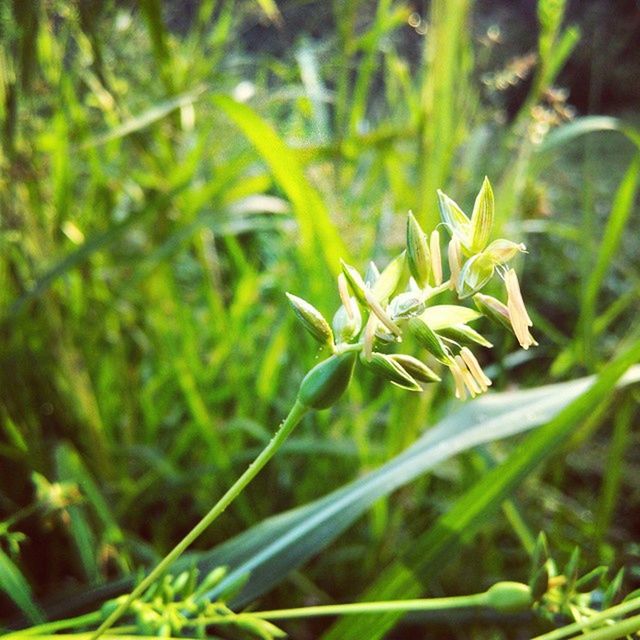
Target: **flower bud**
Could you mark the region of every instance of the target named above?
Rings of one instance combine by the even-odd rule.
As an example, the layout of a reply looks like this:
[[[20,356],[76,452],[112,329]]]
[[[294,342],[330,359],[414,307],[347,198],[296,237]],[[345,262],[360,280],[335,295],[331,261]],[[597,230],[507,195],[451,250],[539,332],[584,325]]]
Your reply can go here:
[[[431,268],[430,261],[430,254],[426,236],[412,212],[409,212],[407,220],[406,238],[407,250],[407,259],[409,268],[412,275],[420,287],[427,286]]]
[[[507,306],[497,299],[491,296],[479,293],[478,293],[473,296],[473,301],[480,312],[491,320],[512,331],[512,328]]]
[[[353,314],[350,318],[347,308],[343,305],[340,306],[333,317],[332,324],[336,342],[348,342],[357,336],[362,326],[362,320],[360,310],[352,297],[353,303],[351,309]]]
[[[470,242],[471,223],[469,219],[455,202],[444,193],[438,190],[438,199],[441,216],[443,221],[453,236],[457,237],[462,247],[468,255],[471,253]]]
[[[420,318],[415,317],[410,319],[408,323],[409,329],[419,343],[440,361],[446,364],[449,359],[447,352],[443,343],[436,333],[432,330],[426,322]]]
[[[422,391],[422,389],[411,375],[391,356],[373,351],[369,358],[360,358],[363,365],[368,368],[381,377],[389,381],[393,384],[401,388],[413,391]]]
[[[377,279],[371,291],[377,301],[386,302],[396,290],[399,286],[405,271],[406,257],[406,253],[404,250],[390,262]]]
[[[455,324],[438,330],[441,335],[457,342],[463,345],[473,344],[474,343],[489,348],[494,346],[483,336],[472,328],[465,324]]]
[[[494,265],[503,264],[515,257],[518,253],[526,251],[526,246],[522,243],[516,243],[506,239],[498,239],[489,244],[489,246],[483,251],[483,255],[486,255]]]
[[[532,604],[532,596],[529,586],[521,583],[505,581],[496,583],[486,591],[486,605],[500,612],[507,613],[512,613],[529,610]]]
[[[391,354],[389,357],[397,363],[413,378],[419,382],[427,383],[440,382],[441,378],[425,364],[423,362],[412,356],[404,354]]]
[[[341,260],[342,271],[354,295],[361,304],[366,305],[367,303],[365,294],[367,287],[359,272],[353,267]]]
[[[326,345],[333,345],[333,333],[331,328],[321,313],[312,305],[303,299],[292,294],[286,293],[296,315],[303,325],[306,330],[321,344]]]
[[[471,252],[477,252],[482,251],[486,246],[489,240],[494,218],[494,198],[492,189],[489,180],[485,176],[481,189],[477,196],[475,201],[471,219]]]
[[[471,257],[466,261],[461,270],[458,278],[457,291],[460,298],[466,298],[478,292],[492,278],[494,271],[494,265],[489,258],[482,253]]]
[[[351,379],[356,355],[352,352],[345,353],[331,356],[311,369],[302,381],[298,394],[298,399],[301,404],[314,409],[324,409],[333,405],[345,391]]]

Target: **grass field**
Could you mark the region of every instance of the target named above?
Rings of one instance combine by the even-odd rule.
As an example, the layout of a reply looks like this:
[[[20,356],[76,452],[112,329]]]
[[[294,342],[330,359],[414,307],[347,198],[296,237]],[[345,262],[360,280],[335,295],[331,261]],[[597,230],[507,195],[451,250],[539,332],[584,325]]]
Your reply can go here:
[[[401,343],[443,378],[418,394],[389,385],[389,373],[360,361],[346,393],[326,410],[308,411],[265,468],[197,538],[145,596],[137,595],[106,635],[236,638],[291,638],[337,640],[421,638],[619,638],[640,631],[638,384],[640,373],[638,201],[640,129],[637,108],[603,115],[577,112],[557,84],[582,35],[566,18],[564,0],[538,0],[536,49],[506,56],[502,33],[471,0],[432,0],[427,8],[389,0],[326,3],[212,0],[184,4],[147,0],[128,2],[0,2],[0,629],[12,636],[66,634],[87,638],[117,608],[112,599],[129,592],[189,533],[268,444],[294,404],[304,375],[330,355],[305,330],[284,293],[305,298],[329,321],[340,304],[341,259],[364,274],[371,260],[381,271],[405,246],[408,210],[427,234],[438,228],[447,278],[448,225],[442,224],[437,191],[443,190],[470,215],[486,175],[493,186],[496,207],[491,237],[526,243],[528,252],[513,259],[538,345],[524,351],[511,331],[480,317],[473,327],[495,346],[473,350],[493,383],[487,395],[460,401],[449,365],[415,342]],[[417,274],[410,258],[384,300]],[[506,302],[505,290],[497,276],[482,291]],[[447,289],[436,303],[474,306]],[[524,583],[503,593],[486,589],[503,581]],[[351,612],[337,604],[387,602]],[[507,111],[513,86],[524,98]],[[432,271],[423,292],[439,286]],[[300,607],[338,606],[316,613]],[[376,319],[366,300],[360,312]]]

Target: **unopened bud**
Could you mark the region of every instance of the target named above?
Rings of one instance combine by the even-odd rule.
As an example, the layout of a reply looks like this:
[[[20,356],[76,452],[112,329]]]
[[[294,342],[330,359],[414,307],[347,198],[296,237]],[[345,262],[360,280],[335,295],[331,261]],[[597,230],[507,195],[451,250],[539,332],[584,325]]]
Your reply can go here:
[[[494,265],[488,257],[481,253],[473,256],[466,261],[461,270],[458,278],[457,291],[460,298],[465,298],[477,293],[480,289],[486,285],[493,275],[494,271]]]
[[[471,250],[474,252],[482,251],[486,246],[489,240],[494,218],[494,198],[492,189],[489,181],[486,176],[475,201],[471,219],[471,226],[472,230],[471,239]]]
[[[387,266],[380,274],[374,285],[370,290],[376,300],[385,303],[398,288],[403,278],[405,271],[406,257],[406,253],[404,250],[390,262]]]
[[[410,319],[408,322],[409,329],[420,344],[439,360],[444,363],[447,363],[449,357],[442,341],[434,331],[429,326],[425,321],[420,318],[415,317]]]
[[[310,370],[302,381],[298,394],[298,399],[301,404],[314,409],[324,409],[333,405],[345,391],[351,380],[355,358],[355,354],[351,352],[331,356]]]
[[[351,310],[353,315],[351,317],[347,309],[344,305],[340,306],[333,317],[332,324],[336,342],[348,342],[358,335],[362,324],[362,320],[359,308],[355,302],[355,298],[350,298],[353,302]]]
[[[367,303],[365,294],[367,287],[359,272],[353,267],[341,260],[342,271],[353,293],[361,304],[366,305]]]
[[[333,345],[333,333],[331,328],[321,313],[312,305],[303,299],[287,292],[287,296],[293,308],[296,315],[303,325],[306,330],[320,343],[324,345]]]
[[[474,303],[480,312],[491,320],[501,325],[510,330],[512,330],[511,322],[507,306],[497,299],[491,296],[479,293],[478,293],[473,296]]]
[[[401,365],[404,370],[412,377],[419,382],[428,383],[440,382],[441,378],[423,362],[412,356],[405,354],[393,354],[389,356],[396,362]]]
[[[417,220],[411,212],[409,212],[407,222],[406,236],[408,265],[411,273],[420,287],[427,287],[431,267],[429,250],[426,236]]]
[[[486,601],[487,606],[504,613],[512,613],[529,610],[532,604],[532,597],[530,589],[528,585],[516,582],[504,581],[506,582],[498,582],[488,589],[486,593],[487,598]]]
[[[458,324],[438,329],[440,335],[455,341],[461,345],[478,344],[485,347],[490,348],[493,346],[487,339],[474,329],[465,324]]]
[[[498,239],[489,244],[489,246],[483,251],[483,255],[485,255],[492,261],[494,265],[504,264],[514,258],[518,253],[526,251],[526,246],[522,243],[516,243],[506,239]]]
[[[470,247],[471,223],[469,219],[455,202],[444,193],[438,190],[438,199],[441,216],[443,221],[453,236],[457,238],[468,256],[471,252]]]
[[[401,388],[413,391],[420,391],[422,390],[416,381],[395,359],[388,355],[375,352],[368,358],[361,358],[362,363],[368,368],[381,377],[391,382],[395,385]]]

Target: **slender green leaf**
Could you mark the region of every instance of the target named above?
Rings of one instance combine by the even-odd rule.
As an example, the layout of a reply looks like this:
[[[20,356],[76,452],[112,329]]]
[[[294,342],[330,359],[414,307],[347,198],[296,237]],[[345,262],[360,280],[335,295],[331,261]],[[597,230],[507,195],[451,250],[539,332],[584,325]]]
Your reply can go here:
[[[31,622],[35,624],[43,622],[44,618],[43,614],[33,598],[29,584],[18,568],[6,554],[0,548],[0,590],[5,592],[8,596],[19,608]]]

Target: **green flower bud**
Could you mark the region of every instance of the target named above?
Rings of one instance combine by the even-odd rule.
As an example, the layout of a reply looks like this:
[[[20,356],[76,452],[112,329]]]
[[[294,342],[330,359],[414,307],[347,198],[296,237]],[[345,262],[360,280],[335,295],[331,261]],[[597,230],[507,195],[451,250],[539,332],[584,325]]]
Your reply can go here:
[[[491,296],[479,293],[478,293],[473,296],[474,303],[480,312],[491,320],[510,330],[512,330],[511,322],[507,306],[497,299]]]
[[[355,298],[352,298],[353,303],[351,306],[353,316],[350,317],[348,312],[344,305],[341,305],[334,315],[332,322],[333,331],[335,336],[336,342],[348,342],[357,336],[362,326],[362,319],[359,307],[355,302]]]
[[[391,356],[381,353],[373,352],[369,358],[362,356],[361,361],[364,366],[368,368],[381,377],[389,381],[393,384],[401,388],[413,391],[423,391],[415,379],[397,362]]]
[[[381,302],[387,301],[400,285],[405,271],[406,257],[406,253],[404,250],[390,262],[382,272],[371,290],[374,298]]]
[[[435,305],[426,309],[420,316],[435,332],[445,327],[461,324],[466,324],[476,319],[482,317],[480,313],[470,308],[459,305]]]
[[[488,589],[486,593],[486,605],[500,612],[507,613],[511,613],[529,610],[533,601],[531,592],[529,586],[521,583],[504,581],[497,583]]]
[[[447,364],[450,358],[441,340],[425,321],[420,318],[415,317],[410,319],[408,322],[409,329],[419,343],[440,361]]]
[[[492,189],[489,181],[486,176],[475,201],[471,219],[471,252],[477,252],[482,251],[486,246],[489,240],[494,218],[494,198]]]
[[[471,255],[471,223],[469,219],[455,202],[444,193],[438,190],[438,200],[442,220],[448,228],[452,236],[457,237],[462,247],[467,255]]]
[[[296,315],[303,325],[306,330],[322,345],[333,345],[333,333],[331,328],[321,313],[312,305],[303,299],[292,294],[286,293]]]
[[[472,328],[465,324],[458,324],[439,329],[440,335],[455,341],[463,345],[470,345],[475,343],[485,347],[490,348],[493,346],[486,338]]]
[[[353,267],[341,260],[342,271],[354,295],[360,303],[366,306],[367,302],[366,294],[367,286],[358,271]]]
[[[492,278],[494,271],[494,265],[492,261],[482,253],[473,256],[466,261],[461,270],[458,278],[457,291],[460,298],[466,298],[478,292]]]
[[[402,367],[412,378],[419,382],[427,383],[440,382],[441,378],[425,364],[423,362],[412,356],[404,354],[391,354],[389,357]]]
[[[504,264],[516,256],[518,253],[526,251],[526,246],[521,243],[516,243],[506,239],[498,239],[489,244],[489,245],[482,253],[489,258],[494,265]]]
[[[412,275],[420,287],[427,286],[431,268],[430,254],[426,236],[412,212],[409,212],[407,220],[406,237],[408,266]]]
[[[529,582],[529,584],[531,595],[534,601],[539,601],[547,592],[549,585],[549,574],[547,566],[543,564],[533,575]]]
[[[351,352],[331,356],[311,369],[302,381],[298,394],[298,400],[307,407],[315,409],[324,409],[333,405],[345,391],[351,380],[355,358],[355,354]]]

